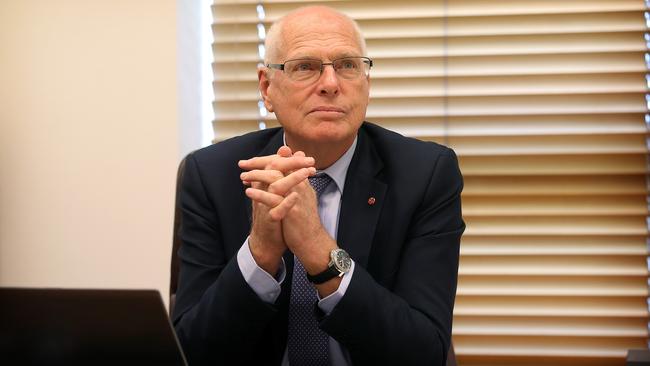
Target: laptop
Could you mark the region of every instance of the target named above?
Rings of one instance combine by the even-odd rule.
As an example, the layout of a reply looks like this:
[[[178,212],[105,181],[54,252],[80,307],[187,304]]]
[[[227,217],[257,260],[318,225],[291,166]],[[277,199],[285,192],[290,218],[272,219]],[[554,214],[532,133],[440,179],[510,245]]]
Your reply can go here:
[[[119,290],[32,288],[0,288],[0,363],[7,365],[145,365],[178,366],[187,364],[166,312],[160,293],[154,290]]]

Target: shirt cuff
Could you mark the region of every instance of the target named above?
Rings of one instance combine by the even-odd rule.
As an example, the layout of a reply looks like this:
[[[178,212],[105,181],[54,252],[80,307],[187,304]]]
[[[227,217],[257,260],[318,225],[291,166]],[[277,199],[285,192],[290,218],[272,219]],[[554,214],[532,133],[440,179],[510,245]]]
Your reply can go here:
[[[328,316],[334,308],[339,302],[345,294],[346,292],[354,272],[355,264],[353,260],[351,266],[350,271],[343,275],[342,280],[337,290],[331,294],[326,297],[322,299],[317,295],[319,299],[318,303],[318,307]]]
[[[268,303],[274,303],[280,294],[281,290],[281,285],[285,278],[286,274],[284,259],[281,257],[281,263],[278,270],[277,279],[257,265],[253,257],[249,247],[249,239],[247,238],[241,247],[237,254],[237,261],[241,272],[245,280],[257,295],[264,301]]]

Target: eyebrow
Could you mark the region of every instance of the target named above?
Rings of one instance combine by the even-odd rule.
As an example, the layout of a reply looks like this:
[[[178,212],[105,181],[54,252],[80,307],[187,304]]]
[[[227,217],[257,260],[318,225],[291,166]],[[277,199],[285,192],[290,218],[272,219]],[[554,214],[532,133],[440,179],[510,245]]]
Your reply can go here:
[[[286,59],[286,61],[291,60],[320,60],[320,58],[313,56],[297,55]]]
[[[363,55],[360,55],[355,52],[356,53],[344,53],[340,54],[335,58],[334,59],[344,58],[349,57],[363,57]]]
[[[284,61],[293,60],[323,60],[320,58],[315,56],[303,55],[297,55],[290,58],[288,58]],[[330,60],[334,60],[343,58],[354,57],[365,57],[354,53],[349,53],[345,53],[339,54],[334,57],[330,58]]]

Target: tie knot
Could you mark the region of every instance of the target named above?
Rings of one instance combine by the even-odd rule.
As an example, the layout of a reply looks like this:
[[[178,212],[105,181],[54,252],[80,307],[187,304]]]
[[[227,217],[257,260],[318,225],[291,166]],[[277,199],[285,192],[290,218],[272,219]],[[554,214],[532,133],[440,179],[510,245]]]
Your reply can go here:
[[[332,178],[328,175],[324,173],[322,173],[315,176],[310,177],[308,178],[311,185],[315,191],[318,198],[320,198],[321,194],[323,193],[325,189],[332,180]]]

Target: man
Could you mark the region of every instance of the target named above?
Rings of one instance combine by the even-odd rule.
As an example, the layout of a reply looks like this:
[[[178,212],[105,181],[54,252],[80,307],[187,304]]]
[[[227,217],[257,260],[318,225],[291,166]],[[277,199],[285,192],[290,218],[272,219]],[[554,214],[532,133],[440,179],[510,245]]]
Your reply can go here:
[[[243,364],[248,365],[444,365],[450,344],[452,313],[457,281],[459,241],[464,228],[460,206],[462,181],[454,152],[440,145],[409,139],[364,121],[368,100],[372,60],[365,58],[365,44],[356,24],[346,16],[326,7],[305,7],[290,13],[274,24],[268,35],[266,65],[258,70],[259,86],[267,110],[274,112],[283,128],[259,131],[231,139],[192,153],[187,159],[181,197],[183,215],[180,283],[172,321],[191,365]]]

